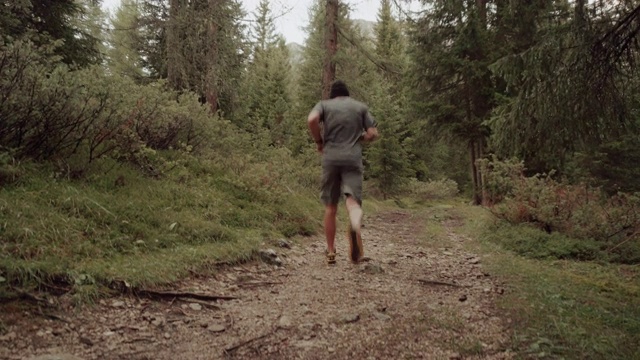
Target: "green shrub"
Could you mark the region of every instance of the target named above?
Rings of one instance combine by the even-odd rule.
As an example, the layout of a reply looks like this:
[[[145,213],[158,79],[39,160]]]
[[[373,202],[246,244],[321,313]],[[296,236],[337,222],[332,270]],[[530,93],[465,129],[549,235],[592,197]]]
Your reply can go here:
[[[527,257],[541,259],[547,258],[589,260],[603,259],[605,255],[602,251],[602,245],[591,239],[576,239],[557,232],[554,232],[550,234],[527,224],[520,224],[515,226],[504,224],[495,224],[485,231],[481,238],[499,244],[506,249]]]
[[[515,162],[502,163],[494,160],[483,164],[486,187],[492,199],[500,199],[499,203],[490,207],[492,212],[498,217],[514,224],[526,223],[531,224],[551,234],[558,232],[570,238],[586,241],[597,241],[603,253],[612,261],[627,263],[640,263],[640,194],[619,193],[609,197],[599,189],[584,184],[574,185],[556,180],[550,175],[538,175],[527,177],[522,175],[522,164]]]
[[[131,162],[145,168],[152,167],[153,150],[177,149],[191,151],[203,146],[211,146],[216,128],[225,128],[224,122],[210,115],[206,106],[201,105],[194,94],[184,94],[180,96],[168,90],[162,82],[145,85],[138,85],[128,78],[115,75],[108,77],[100,66],[71,72],[66,66],[49,59],[52,48],[39,48],[26,40],[0,46],[0,93],[6,94],[0,101],[0,143],[15,150],[16,157],[43,160],[58,160],[75,159],[76,171],[82,171],[92,162],[105,156]]]

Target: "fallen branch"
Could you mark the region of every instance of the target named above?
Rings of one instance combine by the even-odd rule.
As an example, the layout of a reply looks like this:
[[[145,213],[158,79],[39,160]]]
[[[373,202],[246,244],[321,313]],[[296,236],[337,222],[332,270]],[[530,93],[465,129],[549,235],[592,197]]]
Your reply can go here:
[[[51,320],[55,320],[60,321],[66,323],[71,323],[70,321],[66,319],[59,316],[41,311],[37,314],[43,317]]]
[[[265,281],[263,282],[254,282],[240,283],[239,286],[242,287],[256,287],[261,286],[280,285],[284,283],[280,282],[277,282]]]
[[[464,287],[464,286],[452,283],[437,281],[425,279],[417,279],[417,281],[423,284],[428,285],[446,286],[457,287]]]
[[[616,249],[630,241],[636,238],[637,235],[640,235],[640,230],[637,231],[630,235],[623,241],[614,246],[607,250],[607,252],[610,252]]]
[[[188,292],[166,291],[160,291],[140,289],[135,291],[136,295],[144,296],[152,298],[190,298],[200,300],[208,301],[231,300],[237,299],[237,297],[230,296],[216,295],[194,293]]]
[[[377,59],[372,55],[363,47],[342,31],[340,27],[336,27],[339,34],[355,47],[370,61],[380,69],[394,74],[400,75],[403,73]]]
[[[228,354],[238,349],[243,346],[247,345],[258,340],[265,338],[271,335],[276,331],[272,330],[269,332],[253,338],[251,338],[245,341],[243,341],[236,345],[229,347],[225,348],[224,351],[227,355]]]
[[[42,298],[30,293],[20,289],[11,288],[14,292],[8,294],[0,298],[0,302],[9,302],[19,300],[25,300],[30,301],[36,303],[41,303],[48,306],[49,305],[46,299]]]
[[[196,303],[212,309],[219,310],[220,310],[220,307],[207,301],[200,300],[191,298],[192,299],[185,300],[187,299],[178,299],[185,302]]]

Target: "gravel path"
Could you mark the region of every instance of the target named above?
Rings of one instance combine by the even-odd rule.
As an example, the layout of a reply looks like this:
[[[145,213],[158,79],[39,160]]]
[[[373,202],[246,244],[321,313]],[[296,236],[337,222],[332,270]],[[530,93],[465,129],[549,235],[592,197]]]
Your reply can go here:
[[[19,304],[4,304],[2,319],[8,330],[0,338],[0,359],[226,359],[509,359],[514,357],[503,345],[509,340],[508,320],[500,317],[493,305],[503,290],[493,277],[483,271],[481,258],[464,250],[463,242],[470,240],[455,233],[456,221],[442,222],[447,234],[446,247],[434,248],[424,242],[424,221],[431,221],[425,211],[419,212],[392,211],[367,218],[363,236],[366,256],[371,260],[355,266],[348,262],[345,235],[339,236],[337,264],[331,267],[325,263],[322,237],[308,238],[288,249],[275,249],[285,265],[277,266],[259,262],[221,269],[215,276],[189,279],[173,287],[184,291],[231,296],[238,299],[215,302],[179,300],[155,301],[124,296],[100,301],[94,306],[55,312],[57,318],[47,318],[22,309]]]

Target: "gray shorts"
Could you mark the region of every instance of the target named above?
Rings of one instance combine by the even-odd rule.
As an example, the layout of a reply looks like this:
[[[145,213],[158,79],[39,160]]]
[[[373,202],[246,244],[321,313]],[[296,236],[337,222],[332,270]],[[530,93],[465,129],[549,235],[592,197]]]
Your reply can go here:
[[[325,205],[337,205],[342,195],[351,196],[360,204],[362,204],[362,196],[363,168],[360,166],[346,165],[339,165],[323,164],[322,171],[322,182],[321,199]]]

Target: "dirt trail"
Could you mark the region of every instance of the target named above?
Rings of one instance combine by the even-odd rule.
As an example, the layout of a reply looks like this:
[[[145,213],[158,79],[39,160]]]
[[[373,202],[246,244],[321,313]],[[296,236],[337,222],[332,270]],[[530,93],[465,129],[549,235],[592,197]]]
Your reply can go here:
[[[505,359],[513,357],[502,345],[509,339],[504,320],[499,317],[492,303],[502,290],[483,270],[481,259],[463,249],[464,237],[455,234],[455,221],[444,222],[448,235],[447,248],[428,248],[421,245],[423,216],[394,210],[367,219],[363,235],[366,256],[373,260],[356,266],[348,262],[345,236],[339,236],[337,265],[325,265],[323,240],[317,236],[289,249],[276,249],[284,261],[284,266],[278,267],[259,262],[225,269],[212,277],[190,280],[176,284],[176,288],[203,293],[234,296],[239,299],[219,302],[219,308],[202,304],[179,301],[155,301],[125,297],[106,300],[95,306],[58,314],[59,319],[44,319],[40,316],[3,314],[9,331],[0,338],[0,358],[22,359],[44,354],[72,354],[82,359],[412,359]]]

